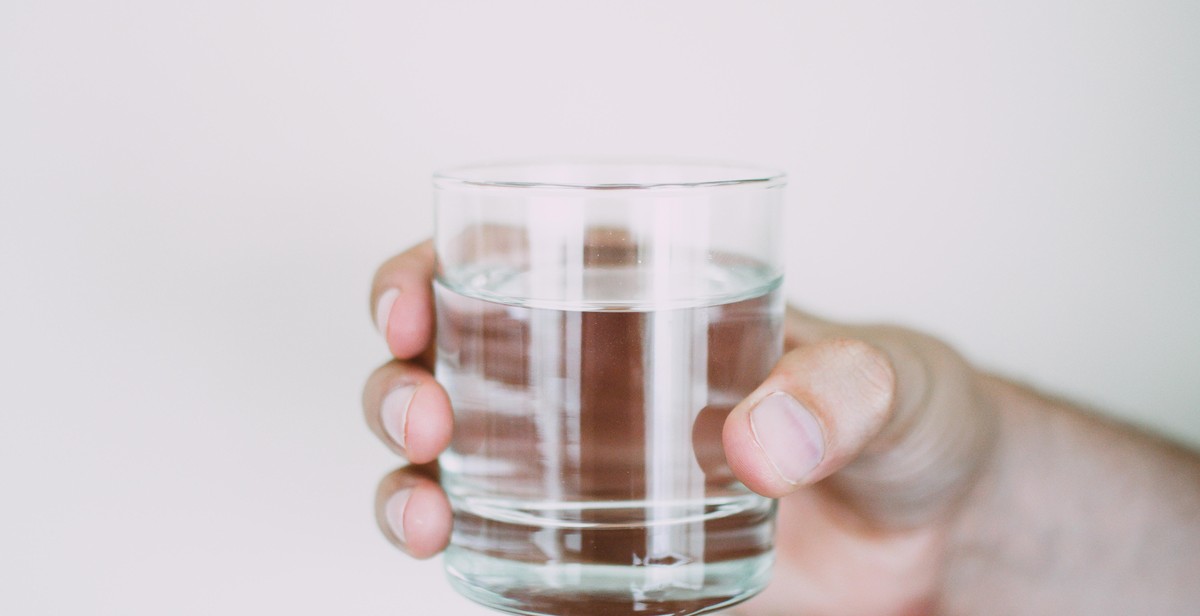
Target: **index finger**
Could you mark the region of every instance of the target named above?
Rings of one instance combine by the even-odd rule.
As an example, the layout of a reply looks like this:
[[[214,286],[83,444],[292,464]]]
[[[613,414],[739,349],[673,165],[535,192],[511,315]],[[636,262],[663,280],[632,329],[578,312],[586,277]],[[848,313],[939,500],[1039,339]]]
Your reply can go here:
[[[374,276],[370,298],[370,304],[377,328],[384,337],[391,354],[400,359],[411,359],[420,355],[427,350],[433,338],[434,322],[434,310],[432,284],[435,268],[435,259],[432,241],[427,240],[391,258],[381,265]]]

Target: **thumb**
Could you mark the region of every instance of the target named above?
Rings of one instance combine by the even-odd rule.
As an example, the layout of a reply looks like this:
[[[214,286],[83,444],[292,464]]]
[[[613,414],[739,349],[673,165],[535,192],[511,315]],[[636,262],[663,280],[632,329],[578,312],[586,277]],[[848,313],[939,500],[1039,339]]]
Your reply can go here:
[[[836,338],[802,346],[786,354],[763,383],[731,412],[724,424],[722,438],[727,460],[735,475],[750,489],[769,497],[781,497],[827,476],[849,463],[883,427],[892,413],[896,386],[895,370],[885,353],[871,345],[854,339]]]

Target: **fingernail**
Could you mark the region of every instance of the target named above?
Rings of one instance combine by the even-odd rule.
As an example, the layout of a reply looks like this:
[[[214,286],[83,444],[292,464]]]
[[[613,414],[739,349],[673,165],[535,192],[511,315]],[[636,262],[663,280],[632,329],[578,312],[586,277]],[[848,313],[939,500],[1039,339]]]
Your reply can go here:
[[[392,390],[383,397],[381,408],[381,423],[388,436],[401,447],[405,447],[405,433],[408,410],[415,393],[417,385],[407,385]]]
[[[381,294],[377,302],[375,314],[375,324],[380,333],[386,337],[387,333],[388,318],[392,308],[400,294],[398,289],[393,288],[385,291]]]
[[[801,482],[822,460],[825,448],[822,430],[815,416],[794,398],[784,392],[776,392],[762,399],[752,410],[750,414],[752,429],[755,439],[781,477],[793,484]]]
[[[403,521],[406,507],[412,492],[411,488],[396,491],[387,501],[385,505],[385,514],[387,523],[390,530],[400,543],[406,543]]]

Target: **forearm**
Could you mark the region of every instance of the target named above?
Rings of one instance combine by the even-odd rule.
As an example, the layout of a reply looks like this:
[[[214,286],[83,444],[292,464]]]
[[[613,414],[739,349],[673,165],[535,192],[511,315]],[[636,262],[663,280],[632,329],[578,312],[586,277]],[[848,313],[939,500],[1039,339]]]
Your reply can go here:
[[[1186,613],[1200,602],[1200,456],[1183,448],[1128,427],[1090,415],[1064,403],[1048,400],[1020,387],[988,377],[980,385],[1000,418],[995,452],[963,507],[949,538],[943,612],[951,614],[996,614],[1087,613],[1091,614]]]

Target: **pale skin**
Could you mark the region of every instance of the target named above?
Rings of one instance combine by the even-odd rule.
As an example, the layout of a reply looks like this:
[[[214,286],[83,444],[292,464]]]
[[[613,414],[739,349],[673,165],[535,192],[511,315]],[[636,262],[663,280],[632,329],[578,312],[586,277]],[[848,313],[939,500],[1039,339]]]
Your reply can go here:
[[[723,425],[724,454],[737,477],[752,490],[780,500],[774,582],[760,595],[734,609],[756,615],[1062,614],[1189,614],[1200,604],[1200,455],[1181,446],[1100,417],[973,368],[949,347],[926,335],[894,327],[841,325],[788,309],[784,356],[761,386],[736,407]],[[369,427],[409,464],[385,477],[378,490],[376,511],[383,533],[409,556],[429,559],[448,545],[452,521],[449,502],[436,482],[436,457],[448,446],[454,425],[448,396],[431,374],[434,312],[431,285],[435,258],[427,241],[385,262],[376,274],[371,294],[371,311],[394,358],[370,375],[363,395]]]

